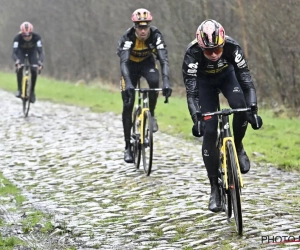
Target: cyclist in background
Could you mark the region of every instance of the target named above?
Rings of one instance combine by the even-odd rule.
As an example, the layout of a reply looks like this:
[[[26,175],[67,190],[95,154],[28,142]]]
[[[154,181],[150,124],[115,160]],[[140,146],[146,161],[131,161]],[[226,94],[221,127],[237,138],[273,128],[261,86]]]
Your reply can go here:
[[[159,72],[156,66],[156,59],[160,60],[163,84],[163,95],[167,97],[171,96],[172,90],[169,84],[169,68],[166,44],[160,31],[156,27],[151,26],[152,16],[148,10],[141,8],[134,11],[131,18],[133,22],[133,27],[129,28],[121,38],[118,43],[118,51],[117,53],[120,58],[120,66],[122,78],[121,81],[121,92],[123,103],[123,108],[122,117],[124,133],[125,144],[124,161],[131,164],[133,160],[130,143],[132,120],[132,114],[135,98],[135,89],[138,80],[142,75],[147,81],[150,88],[159,88]],[[149,109],[153,118],[153,133],[158,130],[157,120],[154,113],[158,96],[158,92],[151,92],[149,95]]]
[[[202,155],[207,172],[211,187],[211,193],[209,203],[209,210],[216,212],[221,211],[221,199],[219,191],[218,182],[219,151],[216,147],[218,120],[216,116],[203,118],[205,120],[198,120],[195,112],[200,111],[203,113],[217,111],[218,105],[219,91],[221,91],[227,100],[231,109],[240,108],[251,107],[252,110],[251,115],[245,112],[234,114],[233,121],[233,127],[234,141],[236,146],[240,168],[242,173],[247,173],[250,169],[250,161],[244,149],[242,141],[246,132],[248,122],[250,122],[253,129],[259,129],[262,125],[262,120],[258,115],[258,123],[255,123],[253,114],[258,112],[256,92],[248,66],[242,50],[238,43],[232,38],[225,35],[225,31],[221,24],[214,20],[208,19],[201,23],[196,32],[196,39],[189,44],[186,51],[182,67],[184,82],[186,88],[187,100],[189,111],[194,124],[192,128],[192,132],[194,136],[199,137],[203,136]]]
[[[43,62],[44,56],[41,38],[38,34],[33,32],[33,25],[28,22],[23,22],[20,26],[20,30],[19,34],[15,36],[13,43],[13,58],[15,62],[17,69],[17,79],[18,89],[16,97],[20,98],[21,96],[22,83],[23,73],[23,67],[25,58],[25,54],[28,54],[29,62],[31,66],[31,73],[32,91],[30,103],[34,103],[36,99],[35,94],[35,87],[37,76],[37,72],[43,68]]]

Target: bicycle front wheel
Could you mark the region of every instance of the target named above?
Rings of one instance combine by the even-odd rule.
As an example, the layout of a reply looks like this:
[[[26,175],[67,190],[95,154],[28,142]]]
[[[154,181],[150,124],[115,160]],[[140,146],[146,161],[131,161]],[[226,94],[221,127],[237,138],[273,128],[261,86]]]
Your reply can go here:
[[[150,111],[146,111],[144,115],[143,133],[143,142],[141,146],[142,146],[143,165],[145,174],[148,176],[150,175],[152,167],[153,151],[153,130],[152,117]]]
[[[235,159],[234,151],[233,146],[231,141],[228,141],[226,145],[227,162],[228,172],[228,181],[233,209],[236,227],[236,229],[239,235],[242,235],[243,231],[242,211],[241,207],[240,190],[240,185],[239,178],[237,172],[237,163]]]
[[[26,79],[25,82],[24,86],[23,86],[25,89],[24,94],[25,92],[25,96],[22,96],[23,109],[23,113],[25,117],[27,117],[29,113],[30,107],[31,90],[31,83],[30,79]]]
[[[224,173],[221,166],[220,165],[219,172],[219,186],[222,202],[222,209],[225,213],[227,216],[228,222],[232,215],[232,208],[231,195],[229,191],[227,190],[226,190],[224,177]]]
[[[133,114],[133,118],[131,136],[131,143],[133,156],[134,162],[136,169],[139,169],[141,157],[141,149],[140,140],[139,127],[140,125],[139,116],[141,112],[141,108],[138,106],[136,106],[134,111]]]

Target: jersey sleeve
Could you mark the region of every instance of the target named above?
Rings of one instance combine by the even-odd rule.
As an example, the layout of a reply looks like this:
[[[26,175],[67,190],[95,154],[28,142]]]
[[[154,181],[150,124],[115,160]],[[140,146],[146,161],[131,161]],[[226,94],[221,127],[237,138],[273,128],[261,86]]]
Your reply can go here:
[[[185,54],[182,66],[182,70],[184,83],[186,90],[187,99],[188,107],[190,114],[194,122],[196,121],[196,112],[200,110],[199,107],[199,99],[197,83],[197,82],[198,61],[195,55],[190,48],[188,48]]]
[[[19,46],[19,41],[18,37],[19,37],[18,35],[14,38],[13,43],[13,50],[12,57],[15,62],[18,58],[17,53]]]
[[[242,49],[239,45],[235,45],[233,51],[231,55],[231,63],[233,64],[238,82],[239,82],[244,93],[247,105],[256,104],[257,102],[257,98],[255,89],[250,71],[245,57]]]
[[[125,35],[121,37],[122,38],[118,41],[118,45],[117,54],[120,58],[120,64],[121,74],[124,79],[126,85],[131,84],[132,86],[132,83],[129,74],[129,70],[128,65],[130,57],[130,52],[132,48],[133,44],[133,40],[132,42],[128,37],[128,36]]]
[[[158,61],[159,59],[161,67],[162,75],[162,79],[165,84],[169,79],[169,68],[168,55],[167,46],[160,31],[156,30],[156,32],[154,38],[155,46],[157,53]]]
[[[36,45],[39,57],[40,64],[41,63],[43,63],[44,57],[43,47],[42,40],[39,34],[38,36],[36,33]]]

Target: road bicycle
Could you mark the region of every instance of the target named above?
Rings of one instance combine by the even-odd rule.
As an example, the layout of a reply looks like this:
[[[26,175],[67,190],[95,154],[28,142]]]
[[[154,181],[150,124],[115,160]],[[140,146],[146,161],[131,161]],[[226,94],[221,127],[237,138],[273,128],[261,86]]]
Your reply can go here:
[[[220,154],[219,169],[219,176],[218,181],[220,190],[222,211],[224,211],[229,222],[232,215],[232,211],[233,209],[235,222],[236,230],[239,235],[242,235],[243,231],[242,206],[241,208],[241,189],[244,185],[241,173],[236,149],[233,137],[232,136],[231,129],[229,121],[229,115],[236,113],[243,112],[251,112],[251,108],[225,109],[220,110],[220,104],[216,112],[201,113],[197,113],[198,119],[202,119],[209,116],[218,116],[218,123],[219,121],[218,130],[218,137],[216,145],[218,149]]]
[[[24,64],[20,65],[23,67],[23,74],[22,83],[21,96],[23,112],[24,116],[27,117],[29,113],[30,107],[30,103],[32,92],[31,72],[30,68],[31,66],[29,62],[29,55],[25,53]],[[41,70],[39,70],[38,73],[39,75],[41,72]],[[21,70],[17,68],[16,71]]]
[[[22,83],[21,96],[23,111],[24,116],[27,117],[30,109],[30,100],[32,92],[31,90],[32,86],[31,79],[30,65],[29,63],[28,54],[25,54],[25,59],[24,64],[22,64],[24,72],[23,74]],[[17,70],[19,70],[18,68]]]
[[[153,154],[153,129],[152,116],[149,109],[148,104],[148,93],[153,91],[157,92],[162,91],[162,88],[140,88],[140,79],[135,89],[135,93],[138,93],[138,102],[134,109],[132,122],[131,135],[131,147],[133,155],[134,165],[138,170],[142,159],[144,171],[147,176],[149,176],[151,172],[152,168]],[[166,96],[164,103],[168,103],[168,99]]]

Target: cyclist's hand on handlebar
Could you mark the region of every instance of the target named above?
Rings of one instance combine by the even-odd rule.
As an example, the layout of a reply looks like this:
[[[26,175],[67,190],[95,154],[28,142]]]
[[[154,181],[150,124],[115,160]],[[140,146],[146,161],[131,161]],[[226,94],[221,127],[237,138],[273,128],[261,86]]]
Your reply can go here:
[[[256,103],[254,103],[250,105],[251,110],[251,114],[249,114],[249,118],[248,120],[254,130],[256,130],[262,127],[263,123],[263,122],[261,117],[257,115],[258,112],[258,108]]]
[[[192,132],[193,136],[198,137],[202,137],[204,133],[205,125],[205,123],[206,122],[202,121],[199,120],[195,122],[192,128]]]
[[[126,84],[125,90],[126,96],[127,94],[128,102],[129,102],[132,97],[133,97],[135,89],[133,85],[130,83],[128,84]]]
[[[38,64],[38,69],[40,72],[43,68],[43,63],[39,61]]]
[[[16,65],[17,70],[21,68],[23,66],[20,64],[20,60],[18,58],[15,62],[15,67]]]
[[[252,114],[257,114],[258,110],[257,104],[256,103],[252,103],[250,106]]]
[[[248,120],[248,121],[251,125],[254,130],[260,129],[262,127],[263,123],[262,118],[256,114],[250,114]]]
[[[162,89],[163,96],[167,97],[167,98],[171,96],[172,92],[172,90],[168,82],[164,82]]]

